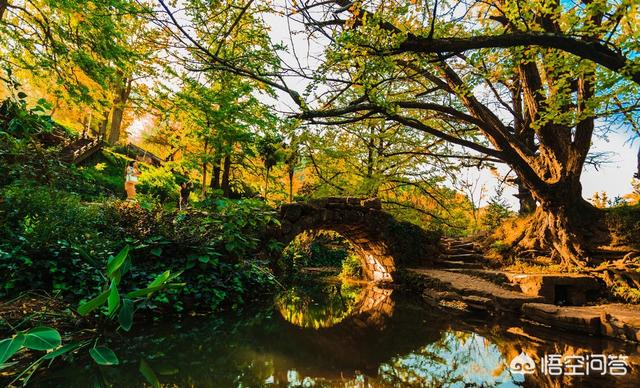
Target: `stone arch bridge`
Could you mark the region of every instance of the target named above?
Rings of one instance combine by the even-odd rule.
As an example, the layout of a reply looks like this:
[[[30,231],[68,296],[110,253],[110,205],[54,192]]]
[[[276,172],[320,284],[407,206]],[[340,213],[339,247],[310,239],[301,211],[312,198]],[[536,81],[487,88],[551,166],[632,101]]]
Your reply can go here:
[[[439,233],[428,232],[413,224],[396,220],[392,215],[382,210],[380,199],[333,197],[281,205],[280,210],[280,227],[274,231],[276,239],[286,245],[303,232],[316,232],[322,230],[335,231],[347,239],[355,249],[362,262],[364,275],[368,280],[386,282],[393,281],[396,270],[399,266],[433,263],[438,254],[438,244],[440,237]]]

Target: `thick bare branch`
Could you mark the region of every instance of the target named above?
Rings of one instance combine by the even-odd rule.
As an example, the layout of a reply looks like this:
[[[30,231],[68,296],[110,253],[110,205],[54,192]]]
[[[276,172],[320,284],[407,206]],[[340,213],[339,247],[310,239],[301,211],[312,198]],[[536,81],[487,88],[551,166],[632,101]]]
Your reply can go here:
[[[468,38],[448,38],[430,39],[426,37],[410,36],[392,52],[397,53],[403,53],[407,52],[437,54],[456,52],[461,52],[486,48],[504,48],[530,46],[535,46],[558,49],[575,55],[584,59],[590,60],[610,70],[623,75],[640,85],[640,70],[632,65],[632,61],[620,53],[597,41],[591,40],[584,40],[578,37],[550,33],[518,32],[499,35],[483,36],[476,36]]]

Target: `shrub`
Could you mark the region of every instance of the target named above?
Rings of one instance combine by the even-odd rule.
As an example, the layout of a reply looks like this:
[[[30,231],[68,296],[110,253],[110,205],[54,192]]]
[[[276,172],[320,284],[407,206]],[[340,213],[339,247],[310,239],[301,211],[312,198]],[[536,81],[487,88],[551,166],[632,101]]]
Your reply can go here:
[[[72,238],[77,238],[76,243],[91,237],[92,233],[97,232],[96,227],[102,223],[101,212],[97,207],[82,204],[78,195],[22,182],[21,183],[4,188],[0,194],[4,200],[3,208],[5,212],[7,225],[13,224],[15,230],[21,233],[25,240],[26,246],[35,249],[45,249],[60,240]]]
[[[137,188],[139,191],[157,199],[158,200],[163,203],[168,201],[177,202],[179,194],[179,187],[176,183],[173,173],[166,167],[160,168],[149,168],[143,169],[139,181]]]
[[[614,238],[611,245],[626,245],[640,250],[640,243],[638,239],[640,235],[640,205],[628,206],[630,205],[622,205],[605,210],[606,222]]]
[[[111,234],[117,236],[121,239],[126,239],[138,241],[143,241],[152,236],[160,235],[163,221],[162,210],[158,204],[143,198],[138,202],[133,202],[117,200],[106,202],[104,206],[105,216],[105,222]]]
[[[198,309],[217,308],[221,306],[237,306],[249,298],[261,297],[274,280],[264,261],[255,260],[266,226],[275,220],[273,211],[259,201],[218,200],[208,208],[186,212],[166,211],[156,203],[146,207],[141,204],[114,200],[92,204],[83,203],[79,195],[23,182],[0,189],[0,259],[0,297],[27,290],[40,289],[50,292],[60,290],[63,298],[72,303],[97,295],[103,284],[104,260],[126,244],[131,244],[131,270],[121,286],[127,289],[132,285],[146,284],[168,269],[173,273],[185,271],[182,277],[187,284],[182,290],[169,290],[154,296],[147,307],[171,306],[178,311],[187,307]]]
[[[176,235],[186,237],[193,242],[203,246],[214,247],[222,254],[231,258],[239,259],[249,257],[260,245],[261,239],[270,225],[279,223],[275,211],[264,202],[256,199],[233,200],[229,199],[217,199],[203,202],[198,211],[182,212],[174,219],[174,230]]]
[[[95,280],[99,278],[99,272],[85,261],[80,252],[88,252],[104,254],[110,251],[113,244],[102,232],[105,220],[101,207],[81,204],[79,196],[45,187],[24,184],[7,186],[0,193],[3,201],[0,205],[0,216],[2,220],[2,229],[0,241],[0,272],[8,278],[3,281],[4,289],[0,292],[7,293],[12,290],[41,289],[48,291],[62,290],[81,296],[96,286]]]

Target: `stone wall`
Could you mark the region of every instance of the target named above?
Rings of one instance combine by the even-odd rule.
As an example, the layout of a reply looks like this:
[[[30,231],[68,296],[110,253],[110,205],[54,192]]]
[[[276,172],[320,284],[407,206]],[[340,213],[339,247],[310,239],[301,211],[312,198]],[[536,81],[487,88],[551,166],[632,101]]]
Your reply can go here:
[[[272,232],[275,238],[286,245],[302,232],[309,231],[330,230],[339,233],[351,243],[362,260],[364,276],[369,280],[386,282],[393,281],[393,276],[398,266],[420,264],[424,265],[432,263],[437,256],[440,234],[425,231],[412,224],[398,221],[390,214],[382,210],[380,199],[352,198],[336,197],[282,205],[280,209],[281,226]]]

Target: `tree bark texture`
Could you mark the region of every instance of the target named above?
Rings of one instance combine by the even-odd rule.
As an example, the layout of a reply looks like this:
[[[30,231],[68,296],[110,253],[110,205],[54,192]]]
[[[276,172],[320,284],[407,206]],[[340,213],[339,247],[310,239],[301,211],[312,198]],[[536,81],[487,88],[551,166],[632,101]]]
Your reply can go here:
[[[111,124],[108,141],[108,143],[112,145],[118,142],[120,138],[122,122],[124,116],[124,112],[132,89],[132,80],[129,78],[125,78],[122,83],[118,88],[116,97],[114,101]]]
[[[0,21],[2,21],[4,16],[4,14],[9,4],[9,0],[0,0]]]
[[[230,155],[226,155],[223,162],[222,180],[221,184],[223,192],[224,197],[231,197],[230,177],[231,163],[231,159]]]

